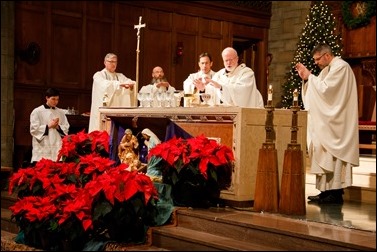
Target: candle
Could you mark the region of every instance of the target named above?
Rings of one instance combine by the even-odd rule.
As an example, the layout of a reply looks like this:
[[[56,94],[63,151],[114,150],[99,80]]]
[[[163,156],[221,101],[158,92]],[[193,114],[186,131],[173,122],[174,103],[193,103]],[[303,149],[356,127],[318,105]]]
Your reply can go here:
[[[293,99],[294,101],[298,101],[298,93],[296,88],[293,93]]]
[[[272,85],[269,85],[268,94],[268,101],[272,101],[273,92]]]
[[[293,93],[293,106],[298,106],[298,93],[296,88]]]

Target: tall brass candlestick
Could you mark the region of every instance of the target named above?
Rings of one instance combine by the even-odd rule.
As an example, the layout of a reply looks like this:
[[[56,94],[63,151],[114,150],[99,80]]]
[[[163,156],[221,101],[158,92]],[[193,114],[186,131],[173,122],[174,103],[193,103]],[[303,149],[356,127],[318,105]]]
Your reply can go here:
[[[305,172],[303,160],[303,155],[300,144],[297,142],[298,120],[298,112],[301,108],[298,105],[298,94],[296,88],[293,93],[293,104],[291,107],[292,112],[291,135],[291,141],[288,145],[284,155],[283,170],[281,177],[281,185],[279,207],[279,212],[285,214],[303,215],[306,213],[305,190]]]
[[[292,112],[292,117],[291,136],[291,144],[297,144],[297,137],[298,125],[297,120],[298,122],[298,117],[297,113],[300,109],[298,105],[298,93],[296,88],[293,93],[293,105],[291,108]]]

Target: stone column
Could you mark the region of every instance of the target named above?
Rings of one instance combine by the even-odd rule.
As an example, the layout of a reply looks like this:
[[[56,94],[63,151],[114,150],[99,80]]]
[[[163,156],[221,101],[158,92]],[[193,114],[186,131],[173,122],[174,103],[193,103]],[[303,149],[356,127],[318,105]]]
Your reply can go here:
[[[268,52],[272,54],[273,59],[269,67],[269,81],[268,85],[272,84],[274,88],[273,99],[275,107],[280,107],[281,97],[283,93],[282,86],[286,79],[286,75],[290,70],[290,64],[293,60],[294,54],[297,48],[297,43],[299,42],[299,38],[305,25],[306,18],[310,11],[311,1],[272,1],[272,15],[270,21]]]
[[[15,6],[14,1],[1,1],[1,166],[3,171],[3,167],[13,167],[14,141],[13,133],[14,127],[14,38],[15,12],[14,14]]]

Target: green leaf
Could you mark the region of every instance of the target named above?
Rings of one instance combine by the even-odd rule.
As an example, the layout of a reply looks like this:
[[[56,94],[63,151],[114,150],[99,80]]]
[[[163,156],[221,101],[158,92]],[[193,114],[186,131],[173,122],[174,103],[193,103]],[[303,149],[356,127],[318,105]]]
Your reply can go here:
[[[105,201],[101,200],[99,204],[97,204],[94,208],[93,215],[93,219],[94,221],[100,219],[98,218],[103,217],[107,214],[110,213],[113,208],[113,206],[107,201]]]

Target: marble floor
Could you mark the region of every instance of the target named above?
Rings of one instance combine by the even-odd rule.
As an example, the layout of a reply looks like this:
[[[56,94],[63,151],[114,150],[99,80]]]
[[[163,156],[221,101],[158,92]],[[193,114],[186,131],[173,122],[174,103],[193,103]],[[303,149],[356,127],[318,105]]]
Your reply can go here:
[[[310,221],[323,222],[339,226],[376,232],[376,203],[362,203],[355,201],[345,200],[342,205],[336,204],[324,204],[308,203],[311,201],[307,201],[306,206],[306,214],[305,218]],[[360,166],[354,169],[353,180],[355,184],[363,185],[372,188],[376,188],[375,182],[376,164],[376,155],[360,155]],[[314,183],[311,185],[306,183],[306,198],[310,195],[316,195],[320,192],[315,188]],[[358,175],[362,171],[366,174],[371,174],[370,178]],[[308,167],[307,170],[307,181],[312,179],[308,177]]]
[[[297,216],[291,215],[285,217],[287,217],[309,221],[324,223],[354,229],[376,232],[376,203],[369,203],[346,200],[344,196],[345,200],[343,204],[323,204],[311,203],[310,201],[306,200],[306,212],[305,216]],[[360,178],[355,175],[354,176],[354,180],[356,184],[373,183],[370,187],[375,188],[376,156],[374,155],[362,155],[360,158],[360,165],[357,169],[362,170],[367,173],[374,174],[374,179],[369,179],[373,182],[367,182],[365,177]],[[321,193],[315,187],[315,175],[309,173],[309,167],[306,168],[306,173],[305,199],[309,196]],[[240,210],[253,211],[251,207],[250,209],[237,209]],[[355,181],[356,177],[359,181]],[[357,170],[356,173],[360,173]],[[364,180],[364,182],[360,181],[360,180]],[[308,164],[308,159],[306,163]]]
[[[323,223],[340,227],[367,231],[376,232],[376,204],[356,202],[350,201],[346,201],[342,204],[324,204],[310,203],[310,201],[306,201],[306,214],[298,216],[299,215],[286,215],[278,213],[273,213],[276,215],[290,218],[300,220],[306,220],[304,221]],[[254,212],[252,208],[234,208],[235,210],[239,210],[249,212]],[[314,194],[307,194],[306,197],[310,195],[316,195]]]
[[[376,204],[346,200],[345,200],[343,204],[318,204],[307,201],[306,206],[306,214],[305,219],[309,221],[321,222],[344,227],[370,231],[376,232]],[[376,155],[360,155],[360,166],[355,169],[354,167],[354,183],[357,184],[375,188],[376,159]],[[307,182],[305,190],[306,198],[311,195],[316,195],[320,192],[315,187],[315,182],[314,175],[310,175],[308,167],[307,169],[307,176],[306,178]],[[369,178],[359,176],[360,170],[367,174],[375,174]],[[311,186],[308,181],[312,181]],[[314,177],[307,177],[312,176]]]
[[[309,221],[319,222],[339,226],[350,228],[363,230],[376,232],[376,204],[355,202],[350,201],[346,201],[342,204],[324,204],[306,203],[306,212],[305,219]],[[302,218],[304,217],[296,217],[298,218]]]

